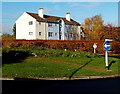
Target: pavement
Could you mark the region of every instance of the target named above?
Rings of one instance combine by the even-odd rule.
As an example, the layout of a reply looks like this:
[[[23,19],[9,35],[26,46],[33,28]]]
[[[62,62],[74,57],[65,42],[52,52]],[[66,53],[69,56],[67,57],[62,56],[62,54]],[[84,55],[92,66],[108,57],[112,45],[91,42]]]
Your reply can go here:
[[[120,75],[110,75],[108,76],[85,76],[75,77],[69,78],[65,77],[57,78],[0,78],[0,80],[74,80],[87,79],[94,79],[107,78],[116,78],[120,77]],[[110,71],[109,69],[108,71]]]

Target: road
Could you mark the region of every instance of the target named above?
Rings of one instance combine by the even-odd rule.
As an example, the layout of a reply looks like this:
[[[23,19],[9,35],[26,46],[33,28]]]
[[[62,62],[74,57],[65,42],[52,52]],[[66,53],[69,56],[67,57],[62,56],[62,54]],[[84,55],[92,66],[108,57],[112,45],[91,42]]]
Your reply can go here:
[[[13,80],[9,81],[3,80],[3,93],[1,94],[120,94],[120,78],[102,78],[100,79],[90,79],[74,80],[29,80],[31,79],[24,80],[26,79],[22,80]]]
[[[107,57],[111,57],[120,59],[120,55],[110,55]],[[99,55],[104,57],[106,56],[104,55]]]

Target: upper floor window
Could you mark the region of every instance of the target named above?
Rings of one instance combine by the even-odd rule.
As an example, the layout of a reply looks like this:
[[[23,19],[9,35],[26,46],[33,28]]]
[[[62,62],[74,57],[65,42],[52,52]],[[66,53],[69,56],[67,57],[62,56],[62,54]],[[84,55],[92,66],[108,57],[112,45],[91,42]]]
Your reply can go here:
[[[56,26],[57,26],[56,22],[55,25]]]
[[[53,32],[48,32],[48,37],[52,37],[53,36]]]
[[[29,35],[33,35],[33,32],[29,32]]]
[[[51,27],[52,25],[52,23],[48,23],[48,27]]]
[[[33,25],[33,21],[29,21],[29,25]]]
[[[39,22],[39,25],[41,25],[41,22]]]

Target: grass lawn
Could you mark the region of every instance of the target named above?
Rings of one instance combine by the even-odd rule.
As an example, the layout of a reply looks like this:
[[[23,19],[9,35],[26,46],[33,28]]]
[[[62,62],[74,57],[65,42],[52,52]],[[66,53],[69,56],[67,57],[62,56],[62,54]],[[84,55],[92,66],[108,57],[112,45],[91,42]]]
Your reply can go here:
[[[25,78],[36,78],[43,77],[41,78],[60,77],[68,77],[68,78],[84,76],[96,76],[113,75],[117,75],[118,73],[118,62],[120,65],[120,60],[116,58],[109,58],[110,70],[112,71],[106,71],[105,66],[105,62],[104,57],[91,57],[93,58],[87,57],[28,57],[24,60],[16,63],[4,64],[3,63],[2,69],[2,73],[3,77],[8,77],[12,78],[16,77]]]

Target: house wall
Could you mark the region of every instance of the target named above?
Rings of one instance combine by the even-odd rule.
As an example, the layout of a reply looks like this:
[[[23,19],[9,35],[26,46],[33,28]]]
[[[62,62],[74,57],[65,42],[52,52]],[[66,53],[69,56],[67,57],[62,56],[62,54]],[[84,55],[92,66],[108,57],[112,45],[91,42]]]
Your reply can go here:
[[[73,40],[74,27],[73,25],[65,25],[65,40]]]
[[[65,23],[61,18],[60,27],[61,40],[67,40],[65,37],[65,31],[66,33],[65,28]]]
[[[81,34],[82,30],[81,32],[81,26],[74,26],[74,40],[81,40]]]
[[[48,39],[57,40],[59,40],[59,24],[57,23],[47,23],[47,27],[46,25],[47,29],[47,35]],[[49,32],[52,32],[52,36],[50,38],[49,36]],[[51,26],[48,25],[52,24],[51,25]]]
[[[59,23],[55,22],[57,23],[53,22],[40,22],[36,21],[36,19],[32,17],[28,14],[25,11],[19,18],[16,22],[16,39],[46,39],[50,40],[48,39],[57,40],[81,40],[81,37],[84,37],[84,34],[81,29],[81,26],[70,25],[66,24],[65,23],[61,18],[59,21]],[[30,20],[31,21],[34,23],[31,25],[29,25]],[[49,36],[49,32],[52,32],[52,36]],[[29,35],[29,32],[33,32],[33,34],[31,35]],[[41,35],[39,35],[39,32],[41,32]],[[52,24],[50,27],[49,24]],[[61,33],[61,38],[60,36]]]
[[[47,27],[46,28],[46,23],[44,22],[40,22],[36,21],[36,38],[39,39],[47,39],[46,29]],[[39,35],[39,32],[41,32],[41,35]]]
[[[16,39],[36,39],[36,31],[35,33],[36,29],[36,19],[35,19],[26,13],[24,12],[19,18],[16,22]],[[29,21],[32,21],[34,23],[31,25],[29,25]],[[33,34],[31,35],[29,35],[29,32],[33,32]]]

